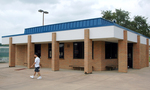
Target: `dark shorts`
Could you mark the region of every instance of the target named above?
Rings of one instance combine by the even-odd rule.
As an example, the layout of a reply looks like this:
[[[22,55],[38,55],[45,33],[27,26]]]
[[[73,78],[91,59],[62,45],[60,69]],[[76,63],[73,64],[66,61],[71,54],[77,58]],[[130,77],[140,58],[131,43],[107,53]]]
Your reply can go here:
[[[40,70],[40,67],[35,67],[35,71],[34,69],[35,72],[40,72],[39,68]]]

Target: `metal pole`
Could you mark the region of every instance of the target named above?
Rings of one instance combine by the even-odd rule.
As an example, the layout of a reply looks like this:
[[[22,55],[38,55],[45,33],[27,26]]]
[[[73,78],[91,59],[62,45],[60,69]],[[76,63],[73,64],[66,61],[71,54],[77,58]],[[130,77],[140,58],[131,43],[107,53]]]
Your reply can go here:
[[[43,27],[44,25],[44,11],[43,13]]]
[[[37,11],[43,13],[42,25],[44,26],[44,14],[48,14],[48,12],[40,9],[40,10]]]

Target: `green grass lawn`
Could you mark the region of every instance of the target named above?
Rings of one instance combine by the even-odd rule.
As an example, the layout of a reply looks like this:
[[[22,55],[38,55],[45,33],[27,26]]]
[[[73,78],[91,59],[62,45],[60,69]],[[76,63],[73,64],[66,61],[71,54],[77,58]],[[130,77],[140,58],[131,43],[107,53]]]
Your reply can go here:
[[[150,61],[150,56],[149,58],[149,63]]]

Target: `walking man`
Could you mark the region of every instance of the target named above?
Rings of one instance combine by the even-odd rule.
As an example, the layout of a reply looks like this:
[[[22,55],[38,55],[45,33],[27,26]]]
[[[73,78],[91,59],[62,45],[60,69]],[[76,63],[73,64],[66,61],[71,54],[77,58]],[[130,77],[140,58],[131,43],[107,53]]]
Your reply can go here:
[[[35,60],[35,61],[31,67],[35,66],[35,68],[34,72],[35,70],[34,75],[30,76],[30,78],[34,78],[36,74],[37,71],[39,77],[36,79],[42,79],[40,72],[39,68],[40,70],[40,58],[39,58],[37,53],[34,54]]]

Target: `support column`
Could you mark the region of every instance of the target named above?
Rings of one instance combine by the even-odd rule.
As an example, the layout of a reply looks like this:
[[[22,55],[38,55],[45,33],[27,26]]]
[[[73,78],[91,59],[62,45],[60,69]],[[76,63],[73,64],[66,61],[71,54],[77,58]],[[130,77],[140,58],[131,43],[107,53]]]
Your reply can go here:
[[[127,32],[128,31],[124,30],[124,39],[122,40],[118,40],[118,63],[119,67],[118,65],[118,71],[121,72],[125,72],[126,74],[127,70],[127,61],[128,63],[127,58]]]
[[[149,39],[147,39],[146,52],[146,57],[147,63],[147,67],[149,67]]]
[[[9,40],[9,67],[15,67],[15,44],[12,44],[12,37],[10,37]]]
[[[31,66],[34,62],[34,43],[31,43],[31,35],[28,35],[28,39],[27,50],[27,65],[30,70]]]
[[[141,54],[140,53],[140,35],[138,35],[137,38],[137,43],[134,43],[133,46],[133,68],[136,69],[140,69],[141,68],[140,65]]]
[[[60,42],[56,41],[56,33],[52,33],[52,70],[54,71],[58,71],[59,69],[59,43]]]
[[[85,29],[84,32],[84,73],[87,74],[91,74],[92,72],[92,67],[91,63],[92,59],[92,41],[93,40],[89,39],[89,29]]]

